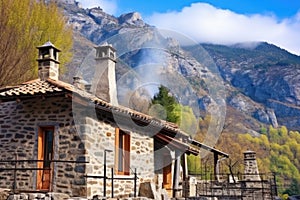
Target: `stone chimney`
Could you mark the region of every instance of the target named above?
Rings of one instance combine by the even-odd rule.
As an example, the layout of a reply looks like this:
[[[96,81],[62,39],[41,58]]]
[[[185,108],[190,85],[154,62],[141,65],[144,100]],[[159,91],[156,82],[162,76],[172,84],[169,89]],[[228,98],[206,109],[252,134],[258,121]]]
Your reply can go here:
[[[110,45],[106,43],[107,44],[100,45],[102,46],[95,47],[96,51],[96,67],[94,76],[92,82],[92,86],[91,91],[98,97],[114,105],[118,105],[117,95],[116,78],[115,72],[116,58],[116,50]]]
[[[261,179],[259,173],[258,167],[256,159],[256,153],[253,151],[249,151],[244,152],[244,165],[245,169],[244,170],[244,175],[243,179],[247,181],[260,181]]]
[[[74,76],[73,79],[73,85],[77,88],[83,90],[85,90],[85,85],[81,76]]]
[[[84,80],[83,79],[81,76],[74,76],[73,79],[73,85],[77,88],[81,90],[86,90],[84,91],[90,92],[91,85],[87,82]]]
[[[38,64],[38,75],[40,80],[45,80],[49,78],[53,79],[54,80],[58,80],[59,72],[59,66],[60,62],[58,60],[58,52],[60,52],[60,50],[55,47],[50,41],[49,41],[44,44],[44,45],[37,47],[38,51],[38,60],[37,58]]]

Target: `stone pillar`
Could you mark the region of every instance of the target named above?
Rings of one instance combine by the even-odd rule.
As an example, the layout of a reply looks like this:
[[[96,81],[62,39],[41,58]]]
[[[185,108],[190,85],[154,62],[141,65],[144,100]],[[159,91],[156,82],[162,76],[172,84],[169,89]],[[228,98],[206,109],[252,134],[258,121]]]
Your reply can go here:
[[[175,160],[174,167],[173,184],[173,198],[176,198],[180,196],[179,186],[180,172],[180,152],[176,151],[175,152]]]
[[[248,151],[244,152],[244,174],[243,179],[247,181],[259,181],[261,180],[259,174],[259,172],[256,159],[256,153],[253,151]]]

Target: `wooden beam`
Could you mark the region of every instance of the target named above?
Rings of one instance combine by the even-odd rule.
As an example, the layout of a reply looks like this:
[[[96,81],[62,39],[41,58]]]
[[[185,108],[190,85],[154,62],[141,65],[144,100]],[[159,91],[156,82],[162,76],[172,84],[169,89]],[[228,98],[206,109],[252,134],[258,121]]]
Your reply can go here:
[[[229,156],[228,154],[223,152],[219,150],[204,144],[199,142],[195,140],[193,140],[192,139],[191,144],[196,146],[198,147],[206,150],[217,154],[228,158]]]
[[[214,179],[217,180],[217,167],[218,157],[218,153],[215,152],[213,153],[214,157]]]

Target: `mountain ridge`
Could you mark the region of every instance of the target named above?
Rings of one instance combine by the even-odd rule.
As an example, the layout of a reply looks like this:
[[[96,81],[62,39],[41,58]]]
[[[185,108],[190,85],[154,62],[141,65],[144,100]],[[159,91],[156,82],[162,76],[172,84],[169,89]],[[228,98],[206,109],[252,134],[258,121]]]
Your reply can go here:
[[[272,44],[264,42],[256,42],[252,43],[239,43],[232,45],[201,44],[211,57],[215,63],[224,82],[226,90],[227,113],[224,132],[229,132],[234,131],[243,133],[252,131],[253,134],[257,134],[262,126],[269,126],[267,125],[279,126],[284,125],[293,130],[300,130],[300,121],[299,117],[300,111],[300,71],[300,57]],[[64,10],[70,24],[72,24],[75,32],[75,43],[74,48],[85,48],[85,51],[76,50],[73,62],[68,66],[79,66],[86,55],[88,51],[92,51],[93,45],[97,45],[107,39],[127,31],[134,31],[141,34],[139,31],[153,26],[146,24],[138,13],[134,12],[115,17],[106,13],[100,8],[83,9],[75,0],[59,0],[59,4]],[[193,66],[187,57],[182,58],[171,56],[166,65],[172,68],[191,82],[195,82],[196,90],[201,90],[199,98],[199,104],[204,105],[201,109],[207,112],[209,94],[203,92],[203,79],[197,77],[193,71]],[[77,70],[72,68],[63,78],[69,82],[74,74],[69,73]],[[205,75],[212,75],[206,69],[199,67],[200,71]],[[126,59],[135,58],[137,51]],[[234,127],[234,124],[239,124],[243,122],[241,127]],[[124,70],[119,68],[119,74]],[[154,37],[150,34],[145,37]],[[133,63],[138,61],[132,60]]]

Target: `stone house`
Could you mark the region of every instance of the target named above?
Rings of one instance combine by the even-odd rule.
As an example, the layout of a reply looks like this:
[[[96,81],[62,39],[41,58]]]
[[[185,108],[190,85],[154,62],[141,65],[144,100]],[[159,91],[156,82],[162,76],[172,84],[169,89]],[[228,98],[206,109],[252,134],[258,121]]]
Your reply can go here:
[[[152,198],[160,199],[162,194],[172,196],[178,196],[179,183],[186,178],[187,170],[186,162],[181,166],[181,159],[185,160],[185,154],[199,154],[197,146],[213,152],[216,158],[224,153],[195,141],[173,124],[152,117],[121,106],[117,104],[115,76],[116,51],[112,46],[108,45],[96,47],[97,72],[99,78],[92,88],[83,85],[79,78],[74,78],[73,85],[59,80],[59,61],[58,57],[60,50],[50,42],[38,47],[38,79],[29,81],[19,85],[6,87],[0,90],[0,184],[1,188],[14,188],[18,190],[35,191],[50,191],[63,193],[71,195],[90,198],[95,195],[106,196],[112,196],[112,187],[114,196],[132,195],[135,190],[133,178],[137,175],[136,186],[140,195],[145,195]],[[153,191],[146,194],[142,193],[148,186]],[[111,179],[102,178],[114,176],[113,185]],[[92,91],[96,91],[98,95],[94,95]],[[17,169],[15,174],[13,168]],[[10,162],[15,160],[19,162]]]

